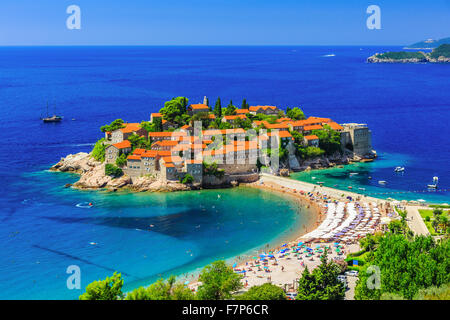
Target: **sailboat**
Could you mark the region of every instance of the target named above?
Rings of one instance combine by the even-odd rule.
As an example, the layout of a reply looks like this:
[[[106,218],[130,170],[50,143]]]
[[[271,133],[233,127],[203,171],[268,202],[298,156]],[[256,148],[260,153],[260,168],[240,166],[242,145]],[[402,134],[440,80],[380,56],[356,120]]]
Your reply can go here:
[[[428,186],[428,188],[432,189],[436,189],[438,185],[438,178],[439,177],[435,176],[433,178],[433,184],[426,185]]]
[[[62,119],[62,117],[55,114],[54,115],[50,117],[49,115],[48,108],[48,101],[47,104],[47,110],[46,117],[40,119],[45,123],[58,122],[60,122]]]
[[[403,172],[405,169],[406,168],[398,166],[393,170],[396,172]]]

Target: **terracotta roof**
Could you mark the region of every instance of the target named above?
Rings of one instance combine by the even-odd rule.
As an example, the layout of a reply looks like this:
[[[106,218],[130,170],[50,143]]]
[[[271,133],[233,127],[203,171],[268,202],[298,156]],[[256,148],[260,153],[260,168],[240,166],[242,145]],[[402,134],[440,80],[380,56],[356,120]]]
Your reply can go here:
[[[304,131],[317,130],[319,130],[323,128],[322,125],[308,125],[310,126],[306,126],[302,129],[304,129]]]
[[[285,118],[280,118],[275,121],[279,123],[281,122],[285,122],[293,120],[291,118],[283,117]]]
[[[157,154],[162,157],[167,156],[171,156],[172,152],[171,154],[171,151],[157,151]]]
[[[279,131],[278,134],[280,138],[292,138],[292,135],[287,131]]]
[[[146,150],[141,148],[136,148],[133,152],[134,155],[139,155],[143,154]]]
[[[165,162],[163,165],[167,168],[172,168],[176,166],[174,164],[169,162]]]
[[[126,127],[119,129],[124,133],[131,133],[139,130],[141,127],[140,123],[125,123],[124,126]]]
[[[343,130],[343,127],[337,123],[335,122],[330,122],[325,124],[329,125],[333,130]]]
[[[173,146],[171,147],[178,145],[179,142],[174,140],[161,140],[163,141],[158,141],[153,144],[152,143],[152,148],[155,145],[159,145],[163,147],[168,147]]]
[[[141,156],[139,155],[129,155],[127,158],[127,160],[141,160]]]
[[[203,163],[202,160],[186,160],[186,163],[189,164],[201,164]]]
[[[275,110],[278,108],[275,106],[250,106],[249,110],[252,111],[258,111],[260,109],[266,110],[269,109]]]
[[[288,129],[289,127],[287,123],[278,123],[274,124],[266,123],[264,124],[267,129]]]
[[[192,128],[192,127],[188,125],[184,125],[179,129],[185,129]]]
[[[317,135],[308,135],[303,137],[307,140],[317,140],[319,139]]]
[[[312,116],[308,118],[307,121],[321,121],[319,122],[326,123],[331,122],[333,121],[329,118],[317,117],[312,117]]]
[[[143,158],[154,158],[158,156],[158,151],[154,150],[145,150],[147,151],[140,156]]]
[[[213,114],[209,114],[208,117],[210,119],[216,119],[215,115]]]
[[[185,132],[149,132],[149,137],[174,137],[185,136],[188,134]]]
[[[190,108],[200,110],[204,109],[208,109],[209,111],[209,107],[207,105],[203,104],[192,104],[188,107],[192,107]]]
[[[227,120],[233,120],[238,118],[242,119],[246,119],[247,118],[244,114],[241,114],[237,115],[228,115],[223,117]]]
[[[308,123],[306,120],[296,120],[298,121],[293,121],[289,122],[289,124],[295,127],[302,127],[309,124]]]
[[[267,121],[263,120],[259,121],[260,120],[256,120],[252,122],[257,126],[269,124]]]
[[[249,109],[236,109],[236,114],[244,114],[249,113]]]
[[[127,140],[123,140],[123,141],[112,145],[118,149],[132,148],[131,147],[131,143]]]
[[[151,113],[151,116],[154,117],[162,117],[163,116],[162,113]]]

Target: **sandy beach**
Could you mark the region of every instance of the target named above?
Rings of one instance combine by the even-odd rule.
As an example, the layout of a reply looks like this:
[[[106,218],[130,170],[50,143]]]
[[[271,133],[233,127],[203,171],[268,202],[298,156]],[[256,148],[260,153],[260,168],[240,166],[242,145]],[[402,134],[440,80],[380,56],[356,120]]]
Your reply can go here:
[[[328,204],[332,202],[336,203],[343,202],[348,203],[355,202],[360,206],[365,206],[378,210],[383,217],[394,211],[389,202],[375,198],[362,196],[355,193],[328,188],[286,178],[263,175],[259,181],[245,186],[267,190],[295,198],[298,203],[314,215],[314,223],[309,226],[304,226],[295,232],[295,236],[272,248],[267,248],[258,252],[257,256],[251,257],[237,257],[232,259],[235,272],[241,273],[244,277],[242,280],[244,291],[253,286],[263,284],[268,282],[284,288],[287,292],[296,290],[296,284],[306,266],[310,271],[320,264],[320,257],[326,248],[328,252],[328,260],[343,261],[348,253],[360,251],[357,238],[346,241],[328,241],[323,239],[305,238],[305,235],[319,227],[326,217]],[[372,233],[381,230],[381,224],[377,223],[372,226],[368,232]],[[196,290],[198,283],[196,279],[188,285],[192,290]]]

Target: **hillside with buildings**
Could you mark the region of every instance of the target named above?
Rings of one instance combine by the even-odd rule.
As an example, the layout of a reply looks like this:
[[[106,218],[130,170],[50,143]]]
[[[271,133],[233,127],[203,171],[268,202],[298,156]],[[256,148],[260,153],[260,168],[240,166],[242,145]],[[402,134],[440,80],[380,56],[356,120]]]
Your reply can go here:
[[[186,190],[202,187],[220,187],[258,181],[260,171],[276,175],[289,175],[289,172],[321,168],[344,164],[354,161],[371,161],[376,155],[371,146],[371,132],[366,124],[339,124],[329,118],[311,116],[306,118],[301,109],[297,108],[282,110],[275,106],[249,106],[244,99],[241,108],[236,108],[231,101],[224,109],[219,98],[212,109],[207,98],[200,104],[189,104],[187,98],[179,97],[166,102],[160,112],[151,114],[149,120],[138,123],[129,123],[118,119],[100,129],[106,135],[98,141],[90,154],[70,155],[51,168],[57,171],[71,171],[81,174],[81,178],[74,186],[80,188],[100,188],[117,189],[123,187],[128,187],[138,191],[155,191]]]

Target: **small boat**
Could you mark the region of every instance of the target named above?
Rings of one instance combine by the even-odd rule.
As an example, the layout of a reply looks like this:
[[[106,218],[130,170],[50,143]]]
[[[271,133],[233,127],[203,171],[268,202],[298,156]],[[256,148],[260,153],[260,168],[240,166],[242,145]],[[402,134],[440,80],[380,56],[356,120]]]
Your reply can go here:
[[[355,172],[352,172],[349,174],[350,176],[357,175],[359,174]]]
[[[357,188],[360,190],[365,191],[367,189],[363,188]]]
[[[382,180],[378,181],[379,184],[386,184],[386,181]]]
[[[405,169],[406,168],[398,166],[393,170],[396,172],[403,172]]]
[[[433,178],[433,184],[431,184],[427,185],[428,188],[433,189],[437,189],[438,183],[438,178],[439,177],[435,176]]]

